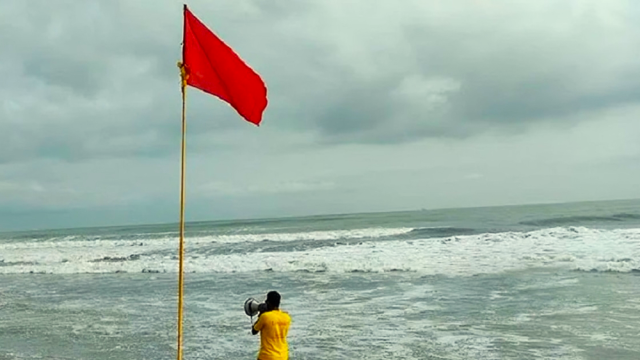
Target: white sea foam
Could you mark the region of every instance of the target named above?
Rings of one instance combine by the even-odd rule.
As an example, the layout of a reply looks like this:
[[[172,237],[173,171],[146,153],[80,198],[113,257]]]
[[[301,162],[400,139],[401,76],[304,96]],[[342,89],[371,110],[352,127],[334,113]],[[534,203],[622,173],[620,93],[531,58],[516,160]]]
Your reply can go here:
[[[392,240],[328,246],[302,251],[254,252],[204,256],[198,252],[198,248],[216,241],[222,242],[257,241],[267,238],[277,241],[379,237],[405,233],[412,229],[371,229],[343,231],[270,235],[242,235],[209,239],[191,239],[188,244],[186,271],[205,272],[241,272],[264,271],[287,272],[301,271],[316,272],[369,272],[406,271],[454,276],[466,276],[483,273],[493,273],[537,267],[557,267],[575,270],[629,272],[640,268],[640,229],[614,230],[601,230],[582,228],[551,228],[524,233],[511,232],[412,240]],[[47,242],[0,245],[0,258],[5,261],[0,265],[0,273],[44,272],[49,273],[93,273],[123,271],[130,272],[154,271],[175,272],[177,268],[175,256],[153,253],[153,249],[172,249],[178,245],[174,238],[149,242],[142,241],[144,246],[130,246],[141,241],[127,242],[100,240],[88,241],[52,242],[50,247],[43,246]]]
[[[316,231],[292,233],[272,233],[248,234],[193,236],[189,236],[185,239],[191,245],[199,245],[215,243],[232,243],[257,242],[266,240],[280,242],[312,240],[333,240],[346,239],[375,238],[405,234],[413,230],[413,228],[366,228],[362,229],[323,231]],[[0,253],[8,250],[33,249],[72,248],[82,248],[135,246],[141,244],[158,248],[170,248],[175,247],[177,234],[171,236],[167,233],[153,235],[149,234],[149,238],[143,238],[120,240],[80,237],[82,236],[69,236],[61,239],[57,238],[46,240],[0,243]]]
[[[27,241],[0,244],[0,273],[31,272],[64,273],[84,273],[122,271],[140,271],[147,268],[158,269],[170,268],[169,264],[174,256],[146,255],[161,252],[171,252],[177,250],[178,242],[176,236],[164,236],[155,238],[118,240],[76,236],[44,240],[38,239]],[[246,234],[228,235],[216,235],[189,237],[185,240],[188,252],[198,253],[198,249],[215,244],[230,244],[253,243],[267,240],[277,242],[371,239],[406,234],[414,228],[367,228],[363,229],[285,233]],[[132,255],[137,259],[128,261]],[[144,266],[140,270],[138,265]]]

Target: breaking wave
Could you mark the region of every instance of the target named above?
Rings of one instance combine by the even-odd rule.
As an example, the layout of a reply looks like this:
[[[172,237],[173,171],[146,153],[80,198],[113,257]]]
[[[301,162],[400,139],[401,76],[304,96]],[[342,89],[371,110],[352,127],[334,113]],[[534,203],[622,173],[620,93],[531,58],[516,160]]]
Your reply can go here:
[[[481,231],[474,229],[469,228],[449,227],[428,227],[426,228],[417,228],[412,230],[409,234],[413,237],[443,237],[459,235],[466,235],[477,234]]]
[[[190,236],[185,239],[191,245],[199,245],[217,243],[224,244],[257,242],[264,241],[284,242],[301,241],[316,241],[350,239],[367,239],[401,235],[411,232],[414,228],[368,228],[363,229],[324,231],[316,231],[292,233],[239,234],[229,235],[216,235]],[[99,237],[79,236],[71,236],[46,240],[14,242],[0,244],[0,251],[27,249],[55,249],[78,248],[142,246],[159,249],[164,248],[169,249],[175,247],[177,235],[172,233],[167,233],[162,236],[130,239],[104,239]]]
[[[640,229],[601,230],[576,227],[562,228],[558,227],[526,232],[508,232],[432,237],[432,230],[406,228],[353,230],[259,235],[214,236],[205,238],[190,238],[187,244],[185,272],[234,273],[263,271],[320,273],[325,272],[413,272],[431,275],[462,276],[535,268],[564,268],[569,270],[635,273],[640,269]],[[86,273],[138,273],[177,272],[177,240],[173,238],[131,242],[108,240],[79,241],[75,240],[0,244],[0,273],[44,273],[63,274]],[[277,253],[254,244],[266,238],[280,242],[326,240],[320,247],[301,249],[295,245]],[[237,250],[232,253],[210,252],[211,246],[225,247],[234,246]],[[374,240],[354,242],[326,241],[327,240],[368,238]],[[423,238],[406,238],[409,232],[422,232]]]

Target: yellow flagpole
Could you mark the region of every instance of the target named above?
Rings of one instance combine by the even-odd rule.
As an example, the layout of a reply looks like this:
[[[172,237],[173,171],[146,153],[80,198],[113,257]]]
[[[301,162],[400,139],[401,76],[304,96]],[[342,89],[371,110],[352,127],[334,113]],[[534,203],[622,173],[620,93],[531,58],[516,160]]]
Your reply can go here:
[[[181,72],[182,113],[181,168],[180,193],[180,227],[179,236],[180,240],[179,247],[179,267],[178,312],[177,335],[177,360],[182,360],[183,334],[183,293],[184,271],[184,230],[185,174],[186,140],[186,98],[187,76],[183,63],[179,62],[178,66]]]

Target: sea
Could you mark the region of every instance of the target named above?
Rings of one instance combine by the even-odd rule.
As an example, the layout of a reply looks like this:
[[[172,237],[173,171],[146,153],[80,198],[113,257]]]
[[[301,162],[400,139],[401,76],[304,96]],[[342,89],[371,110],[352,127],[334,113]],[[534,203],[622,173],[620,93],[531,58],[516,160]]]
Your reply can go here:
[[[262,302],[270,289],[282,294],[281,308],[293,317],[288,339],[290,359],[640,359],[640,200],[355,214],[235,221],[192,222],[186,225],[184,303],[184,359],[256,359],[260,338],[250,333],[252,319],[242,311],[245,299],[252,297]],[[177,344],[178,237],[176,224],[150,225],[0,233],[0,359],[151,359],[176,359]]]

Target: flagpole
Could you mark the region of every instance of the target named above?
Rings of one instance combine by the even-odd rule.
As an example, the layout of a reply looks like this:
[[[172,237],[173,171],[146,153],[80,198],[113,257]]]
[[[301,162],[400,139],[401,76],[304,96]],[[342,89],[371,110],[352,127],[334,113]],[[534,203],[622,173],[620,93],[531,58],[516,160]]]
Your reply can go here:
[[[185,186],[186,132],[186,91],[187,83],[190,73],[194,76],[190,81],[189,85],[215,96],[221,96],[218,84],[222,84],[225,91],[230,91],[229,96],[237,101],[225,100],[235,108],[238,113],[248,121],[258,126],[262,119],[262,115],[268,103],[265,85],[260,76],[243,62],[230,47],[226,45],[198,19],[189,11],[185,3],[183,9],[183,25],[182,62],[177,62],[181,72],[182,117],[180,200],[179,262],[177,340],[177,360],[182,360],[183,340],[184,268]],[[216,58],[220,64],[227,64],[222,68],[216,68],[216,64],[211,63],[210,58]],[[241,87],[235,79],[242,78]],[[183,63],[189,59],[188,64]],[[231,84],[236,86],[227,86]]]
[[[182,111],[181,168],[180,191],[180,204],[179,257],[179,267],[178,312],[177,335],[177,360],[182,360],[183,334],[183,293],[184,271],[184,238],[185,182],[185,168],[186,146],[186,98],[187,76],[183,65],[180,61],[178,64],[181,74]]]

